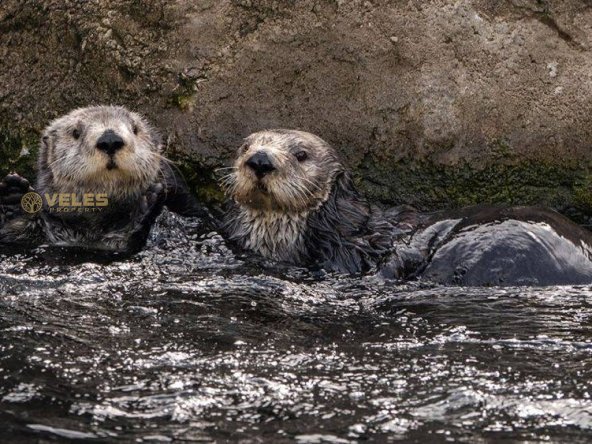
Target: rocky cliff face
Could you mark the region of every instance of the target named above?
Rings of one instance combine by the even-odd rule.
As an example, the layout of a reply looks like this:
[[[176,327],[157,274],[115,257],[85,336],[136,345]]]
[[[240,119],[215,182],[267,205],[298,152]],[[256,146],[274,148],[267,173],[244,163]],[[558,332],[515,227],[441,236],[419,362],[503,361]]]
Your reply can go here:
[[[210,171],[228,162],[242,137],[258,129],[274,127],[300,128],[318,134],[339,149],[346,163],[355,170],[360,187],[372,198],[388,203],[406,202],[429,208],[483,202],[541,203],[564,209],[575,207],[585,213],[592,210],[590,163],[592,156],[592,2],[588,0],[460,0],[456,1],[262,0],[3,0],[0,4],[0,133],[1,167],[28,168],[39,133],[49,120],[77,106],[100,103],[123,104],[147,115],[166,135],[168,155],[179,161],[202,197],[219,198]]]

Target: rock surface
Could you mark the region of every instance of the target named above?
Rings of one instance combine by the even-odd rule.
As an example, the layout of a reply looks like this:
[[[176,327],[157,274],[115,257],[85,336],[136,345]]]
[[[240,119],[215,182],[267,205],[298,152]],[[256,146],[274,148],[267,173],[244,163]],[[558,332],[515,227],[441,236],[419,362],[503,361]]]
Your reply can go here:
[[[3,170],[25,167],[34,156],[37,137],[49,120],[75,107],[99,103],[124,104],[147,115],[166,134],[168,156],[178,160],[203,198],[219,198],[211,170],[228,162],[242,137],[261,128],[290,127],[312,131],[336,146],[355,173],[361,187],[371,198],[388,203],[406,202],[428,208],[484,202],[540,203],[563,209],[576,208],[583,214],[592,211],[590,164],[592,157],[592,3],[588,0],[460,0],[456,1],[262,0],[3,0],[0,4],[0,164]]]

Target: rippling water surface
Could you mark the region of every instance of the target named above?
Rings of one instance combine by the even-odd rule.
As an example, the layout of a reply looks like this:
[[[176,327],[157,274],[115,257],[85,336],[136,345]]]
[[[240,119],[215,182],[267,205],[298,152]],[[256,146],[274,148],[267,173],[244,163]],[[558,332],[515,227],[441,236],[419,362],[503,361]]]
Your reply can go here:
[[[232,253],[217,234],[200,235],[199,224],[165,214],[160,220],[145,251],[129,259],[112,262],[41,249],[29,255],[0,255],[0,434],[2,442],[58,441],[62,440],[167,442],[174,441],[346,443],[359,441],[466,442],[512,441],[589,442],[592,438],[592,287],[469,289],[386,282],[374,277],[355,279],[311,273],[303,269],[281,267]]]

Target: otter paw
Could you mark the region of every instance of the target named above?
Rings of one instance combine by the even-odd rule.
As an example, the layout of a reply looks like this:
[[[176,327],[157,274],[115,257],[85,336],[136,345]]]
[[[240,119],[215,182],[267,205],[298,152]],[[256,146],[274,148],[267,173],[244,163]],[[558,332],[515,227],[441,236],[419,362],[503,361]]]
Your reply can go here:
[[[19,205],[23,195],[31,191],[33,191],[28,180],[15,173],[11,173],[4,178],[0,183],[0,205],[8,205],[10,206]]]
[[[164,196],[164,185],[160,183],[155,184],[151,185],[141,198],[140,207],[143,214],[147,213],[151,211],[159,201],[161,201]]]

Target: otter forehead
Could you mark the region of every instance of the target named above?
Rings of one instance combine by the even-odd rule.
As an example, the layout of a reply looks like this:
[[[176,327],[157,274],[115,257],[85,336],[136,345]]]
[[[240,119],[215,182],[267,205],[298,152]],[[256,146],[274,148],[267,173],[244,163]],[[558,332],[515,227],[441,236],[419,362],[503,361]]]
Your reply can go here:
[[[88,119],[93,120],[107,122],[114,119],[119,120],[130,120],[134,117],[139,117],[139,115],[121,106],[92,106],[88,107],[78,108],[55,120],[57,122],[70,119],[71,118],[80,118],[86,120]]]
[[[306,149],[310,152],[318,155],[322,155],[336,159],[337,155],[331,146],[321,138],[313,134],[304,131],[284,129],[275,129],[273,130],[266,130],[254,133],[247,137],[245,140],[246,147],[251,150],[263,149],[280,154],[301,149]]]
[[[117,106],[91,106],[93,107],[79,108],[74,110],[69,113],[54,120],[49,124],[45,131],[46,134],[54,134],[62,130],[67,130],[79,127],[85,130],[93,130],[98,131],[102,129],[109,129],[118,130],[123,133],[134,132],[134,126],[139,125],[150,130],[151,136],[155,137],[155,132],[150,128],[145,119],[136,113],[130,111],[123,107]]]

